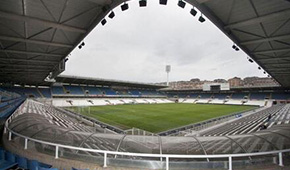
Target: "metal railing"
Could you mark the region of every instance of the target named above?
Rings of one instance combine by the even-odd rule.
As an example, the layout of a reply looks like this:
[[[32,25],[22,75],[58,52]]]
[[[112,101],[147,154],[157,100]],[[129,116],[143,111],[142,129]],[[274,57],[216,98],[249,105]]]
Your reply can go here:
[[[8,127],[9,123],[11,122],[13,118],[17,116],[16,113],[20,112],[20,108],[19,108],[6,120],[4,128],[4,134],[8,134],[8,141],[12,141],[12,135],[19,137],[24,139],[24,150],[28,149],[28,142],[31,141],[36,143],[43,144],[55,147],[55,159],[59,159],[59,152],[60,148],[73,149],[71,150],[80,151],[84,151],[96,153],[100,153],[104,155],[103,163],[103,167],[107,167],[107,163],[108,155],[113,155],[113,156],[117,155],[130,156],[140,157],[155,158],[160,158],[160,162],[161,161],[165,158],[165,164],[166,170],[169,170],[169,165],[170,159],[179,159],[193,159],[191,158],[201,159],[220,158],[220,159],[224,158],[228,159],[228,169],[231,170],[233,169],[233,158],[252,157],[256,156],[273,155],[278,155],[279,161],[279,166],[283,166],[283,153],[289,152],[290,154],[290,149],[279,150],[263,152],[252,153],[232,154],[227,154],[205,155],[182,155],[168,154],[164,154],[160,153],[160,154],[138,153],[125,152],[111,151],[94,149],[78,147],[73,146],[54,143],[44,141],[25,136],[16,132],[15,132]]]

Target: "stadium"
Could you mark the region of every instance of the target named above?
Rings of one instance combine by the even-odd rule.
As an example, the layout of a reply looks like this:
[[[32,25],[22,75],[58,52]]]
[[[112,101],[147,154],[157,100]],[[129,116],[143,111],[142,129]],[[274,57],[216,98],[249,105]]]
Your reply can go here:
[[[80,49],[86,44],[82,41],[98,24],[105,25],[108,18],[114,18],[114,9],[119,8],[123,11],[128,10],[128,2],[119,0],[70,0],[62,1],[63,7],[59,5],[59,0],[49,0],[43,9],[43,1],[2,0],[0,4],[0,112],[1,131],[0,164],[1,169],[57,170],[68,169],[108,169],[112,170],[125,169],[246,169],[290,169],[290,64],[290,47],[290,4],[289,0],[263,1],[259,0],[241,1],[219,0],[180,0],[177,5],[182,8],[187,4],[193,7],[190,13],[195,16],[197,12],[202,13],[198,20],[200,22],[211,22],[233,42],[232,50],[245,52],[249,58],[249,62],[258,64],[261,69],[276,81],[278,85],[244,86],[231,86],[226,83],[214,83],[204,84],[203,88],[187,89],[173,89],[165,85],[75,76],[60,75],[64,70],[70,53],[76,48]],[[140,7],[146,7],[147,0],[139,0]],[[160,0],[159,5],[166,5],[168,0]],[[59,19],[52,17],[52,13],[57,14]]]

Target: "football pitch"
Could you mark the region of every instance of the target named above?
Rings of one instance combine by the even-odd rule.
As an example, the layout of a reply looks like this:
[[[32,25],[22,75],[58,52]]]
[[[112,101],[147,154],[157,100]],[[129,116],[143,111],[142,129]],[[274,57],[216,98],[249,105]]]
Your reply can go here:
[[[145,130],[151,132],[156,133],[186,125],[229,114],[249,110],[256,107],[250,106],[219,105],[203,104],[198,104],[172,103],[170,104],[146,104],[126,105],[102,106],[80,107],[73,107],[67,108],[71,110],[96,119],[120,128],[125,130],[133,127]]]

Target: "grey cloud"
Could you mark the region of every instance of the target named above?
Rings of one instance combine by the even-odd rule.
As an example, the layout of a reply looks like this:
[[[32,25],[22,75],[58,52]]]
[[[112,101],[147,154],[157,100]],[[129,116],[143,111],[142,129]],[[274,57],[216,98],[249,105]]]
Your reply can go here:
[[[85,39],[86,45],[81,50],[75,49],[68,61],[66,70],[63,74],[72,75],[85,76],[143,82],[161,82],[166,80],[165,65],[168,64],[172,65],[172,71],[170,74],[170,80],[188,80],[194,77],[202,79],[229,78],[235,76],[244,77],[248,75],[262,76],[263,74],[257,70],[255,65],[251,64],[246,61],[246,56],[241,52],[236,52],[231,49],[232,42],[208,20],[202,24],[197,21],[197,17],[192,17],[189,13],[191,7],[188,3],[185,9],[182,9],[177,6],[177,0],[173,1],[168,1],[168,6],[160,6],[157,1],[148,1],[148,6],[145,8],[138,8],[138,1],[129,1],[130,6],[128,11],[122,12],[119,7],[114,10],[116,15],[114,19],[107,19],[108,23],[104,26],[98,25]]]

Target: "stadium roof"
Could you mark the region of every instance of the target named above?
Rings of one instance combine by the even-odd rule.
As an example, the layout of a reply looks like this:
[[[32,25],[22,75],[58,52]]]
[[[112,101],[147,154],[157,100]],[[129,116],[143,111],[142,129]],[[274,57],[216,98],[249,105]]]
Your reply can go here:
[[[0,82],[4,82],[20,84],[43,84],[44,80],[52,71],[54,77],[63,71],[62,64],[70,53],[107,14],[112,9],[126,0],[42,0],[38,1],[2,0],[0,3]],[[185,0],[189,3],[195,6],[244,51],[284,87],[290,87],[290,2],[286,0],[265,1],[261,0],[238,1],[232,0]]]
[[[283,87],[290,87],[290,0],[211,0],[187,0],[187,2],[195,6],[205,15],[236,44],[264,69],[268,73],[280,83]]]
[[[62,64],[64,60],[70,53],[83,39],[101,20],[109,12],[107,4],[112,7],[116,6],[115,1],[109,0],[33,0],[29,1],[25,0],[0,0],[0,82],[14,83],[19,84],[33,84],[31,85],[43,84],[44,80],[52,71],[53,75],[57,75],[63,71]]]
[[[117,80],[101,79],[85,77],[70,76],[66,76],[62,75],[55,78],[55,79],[57,83],[77,84],[89,85],[93,85],[112,86],[121,86],[141,88],[151,88],[158,89],[168,87],[166,86],[151,84],[149,84],[134,82],[121,81]]]
[[[265,91],[280,90],[285,91],[285,90],[289,91],[289,88],[287,88],[280,86],[240,86],[236,87],[230,87],[230,90],[223,90],[218,92],[222,93],[224,92],[239,91]],[[203,92],[203,89],[202,88],[196,89],[176,89],[164,88],[166,89],[161,89],[162,91],[169,92],[186,92],[184,93],[193,92]],[[204,92],[213,93],[213,91],[204,91]]]

